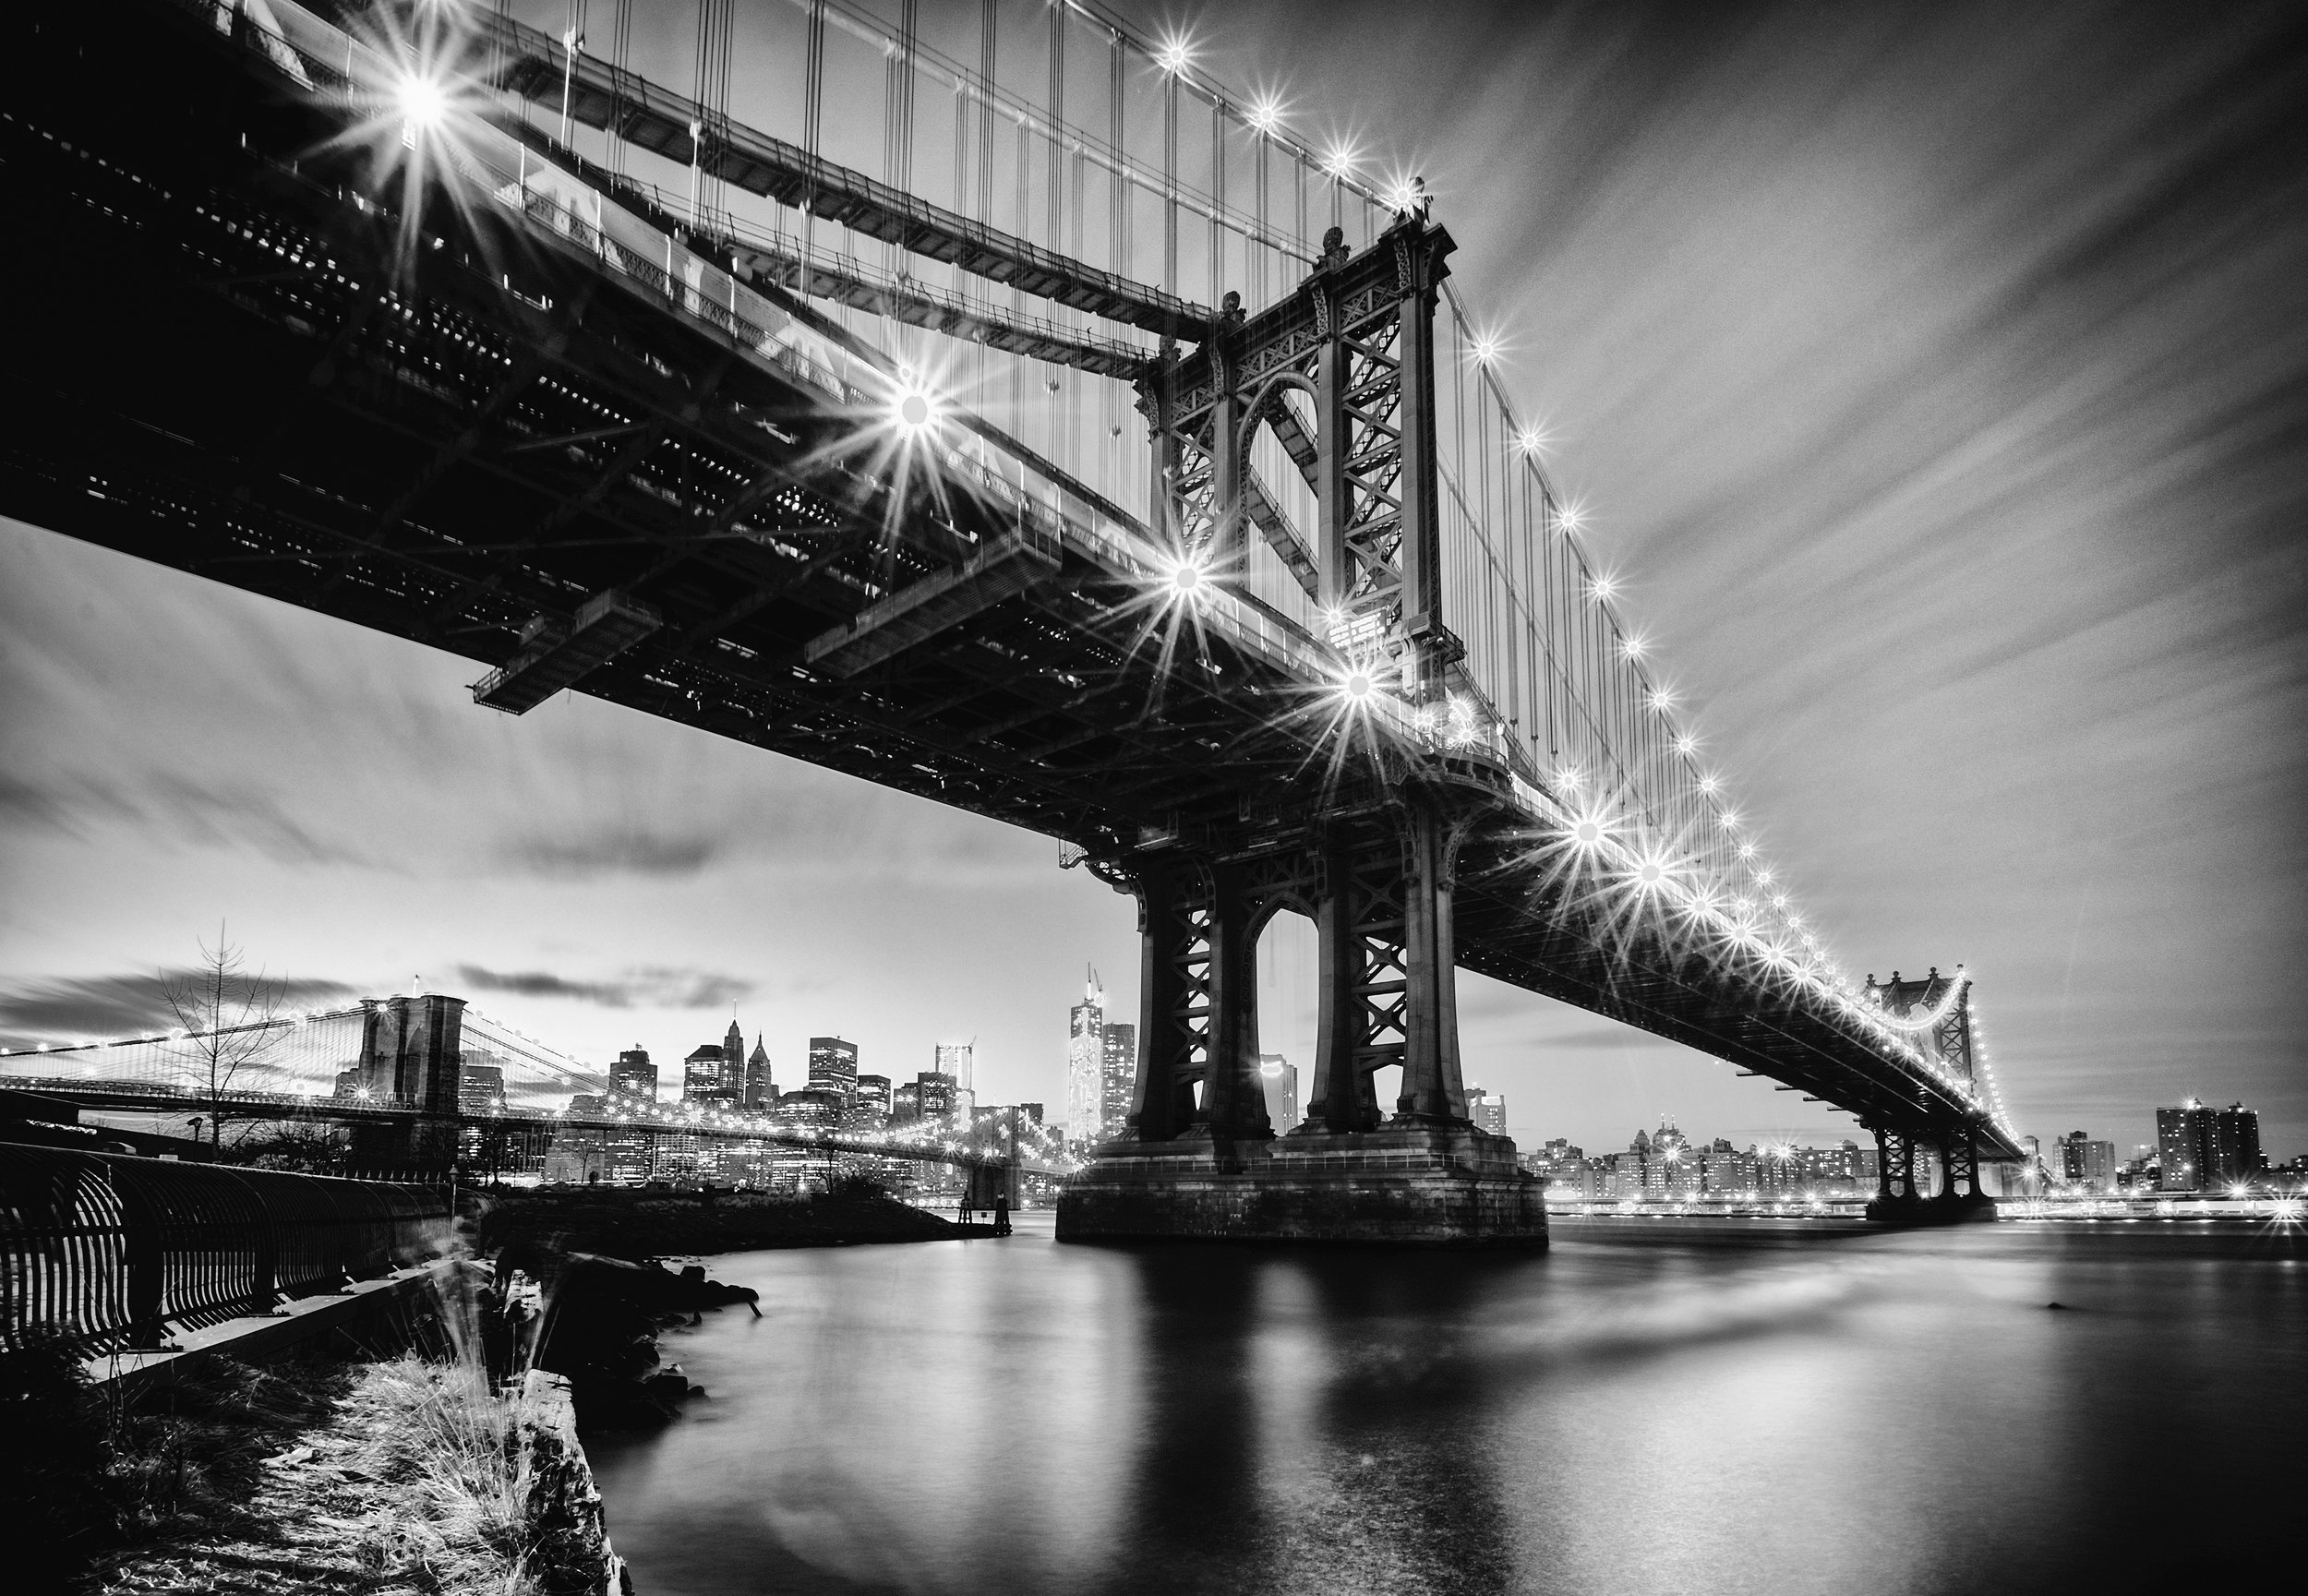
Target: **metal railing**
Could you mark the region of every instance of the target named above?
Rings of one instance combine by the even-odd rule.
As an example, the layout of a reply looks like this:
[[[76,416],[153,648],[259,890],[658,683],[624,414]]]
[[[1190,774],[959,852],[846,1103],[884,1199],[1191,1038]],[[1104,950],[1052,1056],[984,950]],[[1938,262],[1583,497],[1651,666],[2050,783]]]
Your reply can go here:
[[[452,1207],[448,1189],[0,1145],[0,1351],[18,1350],[38,1334],[57,1333],[88,1352],[160,1348],[172,1328],[196,1328],[237,1316],[270,1314],[282,1297],[312,1294],[440,1254],[447,1242]]]

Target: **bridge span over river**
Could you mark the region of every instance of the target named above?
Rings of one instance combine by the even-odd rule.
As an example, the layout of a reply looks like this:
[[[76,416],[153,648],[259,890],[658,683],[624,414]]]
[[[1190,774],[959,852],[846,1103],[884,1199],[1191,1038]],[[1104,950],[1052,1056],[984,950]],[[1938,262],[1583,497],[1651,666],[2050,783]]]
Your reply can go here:
[[[1088,5],[1052,6],[1036,29],[935,38],[847,0],[797,3],[759,127],[733,112],[728,6],[705,5],[688,92],[636,76],[614,50],[536,31],[480,6],[135,0],[12,14],[10,297],[28,316],[12,362],[0,510],[42,526],[474,658],[479,703],[518,714],[566,688],[1040,832],[1138,905],[1143,938],[1136,1112],[1070,1189],[1061,1232],[1538,1241],[1545,1218],[1507,1143],[1468,1122],[1453,978],[1461,966],[1653,1032],[1857,1116],[1879,1138],[1884,1213],[1916,1212],[1918,1148],[1943,1161],[1950,1206],[1979,1202],[1978,1163],[2019,1156],[1978,1041],[1965,975],[1861,983],[1833,964],[1678,710],[1609,573],[1593,563],[1451,277],[1456,244],[1424,187],[1300,141],[1278,110]],[[1304,1127],[1276,1139],[1256,1081],[1255,938],[1283,909],[1313,918],[1320,948],[1320,1030]]]

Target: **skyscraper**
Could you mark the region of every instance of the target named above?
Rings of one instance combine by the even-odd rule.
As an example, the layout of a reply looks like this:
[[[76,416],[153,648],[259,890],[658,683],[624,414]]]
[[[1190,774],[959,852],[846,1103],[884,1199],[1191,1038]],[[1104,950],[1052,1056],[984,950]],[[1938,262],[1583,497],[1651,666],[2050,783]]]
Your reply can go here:
[[[611,1071],[612,1079],[616,1086],[652,1102],[656,1101],[658,1083],[656,1070],[645,1050],[637,1047],[621,1052]]]
[[[968,1123],[968,1111],[975,1105],[974,1074],[974,1041],[964,1043],[939,1043],[934,1049],[934,1073],[949,1077],[951,1081],[951,1107],[961,1115],[961,1122]]]
[[[725,1084],[726,1054],[722,1044],[705,1044],[694,1050],[684,1062],[683,1099],[691,1101],[717,1101],[733,1097]]]
[[[1260,1054],[1258,1062],[1258,1070],[1264,1090],[1267,1110],[1274,1131],[1278,1135],[1288,1134],[1302,1122],[1298,1088],[1298,1071],[1280,1054]]]
[[[844,1129],[867,1130],[881,1130],[891,1121],[894,1104],[891,1083],[888,1077],[872,1074],[859,1074],[856,1080],[856,1092],[843,1119]]]
[[[743,1105],[749,1111],[775,1105],[777,1095],[772,1075],[771,1062],[757,1032],[756,1042],[745,1064]]]
[[[1103,1066],[1105,1034],[1101,991],[1093,968],[1088,972],[1084,1000],[1070,1010],[1065,1128],[1071,1139],[1084,1146],[1103,1139],[1104,1115]]]
[[[2239,1102],[2218,1110],[2192,1097],[2177,1108],[2157,1110],[2161,1191],[2213,1191],[2254,1179],[2266,1169],[2260,1143],[2257,1113]]]
[[[1110,1139],[1122,1134],[1135,1103],[1136,1067],[1136,1025],[1126,1023],[1111,1023],[1104,1025],[1101,1060],[1100,1109],[1100,1139]]]
[[[857,1086],[859,1049],[856,1044],[834,1037],[814,1037],[810,1039],[808,1089],[814,1091],[830,1091],[839,1093],[845,1101],[854,1094]]]

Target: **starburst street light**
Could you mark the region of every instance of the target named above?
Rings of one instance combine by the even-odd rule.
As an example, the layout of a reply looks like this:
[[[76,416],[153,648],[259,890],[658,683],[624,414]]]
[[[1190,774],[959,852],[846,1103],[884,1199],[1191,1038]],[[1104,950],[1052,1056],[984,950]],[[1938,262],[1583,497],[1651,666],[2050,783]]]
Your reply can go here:
[[[1279,126],[1281,112],[1280,102],[1273,95],[1263,95],[1249,105],[1247,114],[1250,124],[1257,131],[1263,134],[1271,134]]]
[[[1185,36],[1178,35],[1166,39],[1157,49],[1156,61],[1162,70],[1173,76],[1182,74],[1190,64],[1192,53]]]

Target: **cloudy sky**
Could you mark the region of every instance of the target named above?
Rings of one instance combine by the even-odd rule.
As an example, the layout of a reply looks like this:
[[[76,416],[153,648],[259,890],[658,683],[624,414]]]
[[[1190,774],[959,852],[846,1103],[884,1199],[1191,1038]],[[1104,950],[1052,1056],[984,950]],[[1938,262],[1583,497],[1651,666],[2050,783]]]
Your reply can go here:
[[[1439,7],[1324,4],[1142,14],[1192,29],[1201,60],[1234,82],[1281,85],[1295,125],[1423,171],[1457,239],[1460,289],[1507,333],[1509,389],[1552,433],[1551,473],[1580,501],[1705,737],[1848,969],[1970,966],[2020,1128],[2145,1141],[2155,1106],[2191,1092],[2257,1105],[2276,1157],[2308,1151],[2308,1045],[2288,1013],[2303,936],[2303,444],[2308,433],[2308,14],[2296,7]],[[512,720],[471,705],[478,666],[11,523],[0,527],[0,1046],[117,1032],[151,1018],[150,979],[218,924],[313,998],[406,990],[418,978],[589,1061],[638,1042],[676,1058],[739,1015],[790,1085],[811,1033],[859,1039],[868,1067],[910,1076],[939,1039],[979,1038],[984,1092],[1060,1102],[1066,1010],[1094,962],[1125,1018],[1136,999],[1131,905],[1056,860],[1054,844],[575,697]],[[1614,1147],[1665,1113],[1700,1134],[1839,1134],[1847,1123],[1666,1044],[1473,978],[1461,990],[1469,1074],[1509,1096],[1516,1132]],[[1288,926],[1267,951],[1270,1047],[1306,1056],[1313,961]]]

